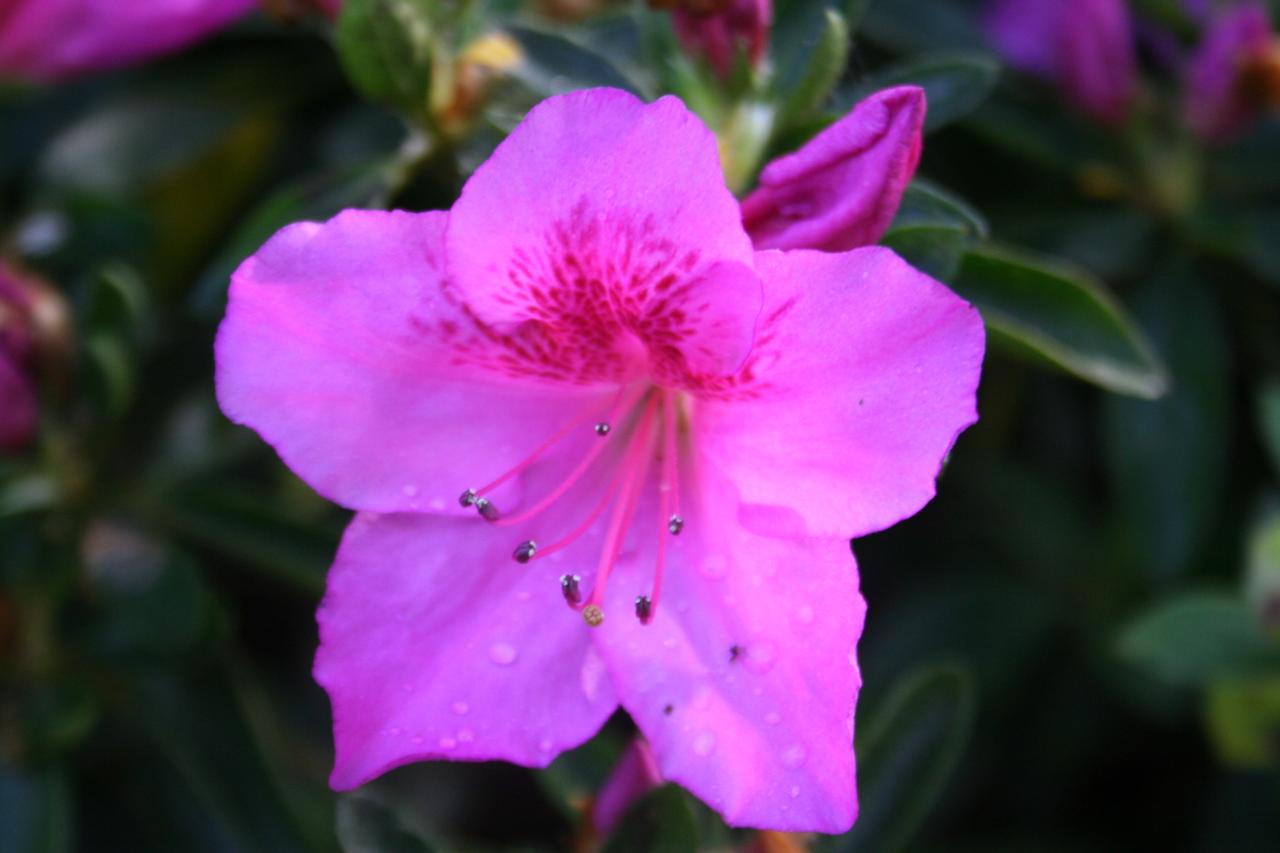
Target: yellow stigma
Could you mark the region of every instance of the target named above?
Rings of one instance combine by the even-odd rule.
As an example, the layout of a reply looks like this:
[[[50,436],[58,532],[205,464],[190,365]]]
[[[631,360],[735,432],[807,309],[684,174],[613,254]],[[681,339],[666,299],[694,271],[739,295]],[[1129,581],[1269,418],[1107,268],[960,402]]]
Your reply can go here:
[[[604,620],[604,615],[602,610],[599,606],[592,604],[583,608],[582,613],[585,623],[592,627],[598,627]]]

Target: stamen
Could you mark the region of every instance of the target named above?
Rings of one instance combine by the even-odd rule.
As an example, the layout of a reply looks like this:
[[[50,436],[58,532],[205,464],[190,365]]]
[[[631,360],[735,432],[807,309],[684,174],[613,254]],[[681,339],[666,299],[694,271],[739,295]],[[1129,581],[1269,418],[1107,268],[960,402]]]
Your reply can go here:
[[[611,430],[611,425],[606,422],[600,422],[595,425],[594,429],[597,435],[601,437],[607,436]]]
[[[650,597],[641,595],[636,598],[635,603],[635,613],[638,620],[643,624],[648,624],[651,618],[652,610]]]
[[[460,506],[465,507],[471,507],[475,502],[477,495],[476,491],[473,489],[468,489],[460,495],[458,501]]]
[[[566,536],[548,545],[539,547],[534,558],[542,558],[563,549],[571,544],[587,532],[603,513],[615,496],[620,486],[619,478],[614,478],[610,483],[601,499],[583,522]]]
[[[592,604],[588,604],[582,611],[584,620],[589,627],[598,627],[604,620],[604,615],[602,610],[599,606]]]
[[[684,522],[681,516],[676,514],[672,514],[667,522],[667,530],[672,535],[679,535],[683,528]]]
[[[615,564],[628,528],[633,517],[652,457],[650,445],[654,416],[659,399],[656,395],[651,397],[641,417],[626,458],[620,479],[624,485],[609,522],[594,585],[583,614],[589,625],[598,625],[599,621],[593,622],[588,610],[594,609],[599,620],[603,621],[603,614],[600,608],[608,578]]]
[[[581,602],[580,583],[581,578],[576,575],[567,574],[560,577],[560,582],[562,593],[567,603],[572,607],[576,607]]]
[[[534,557],[537,552],[538,547],[536,542],[531,539],[520,544],[513,553],[513,558],[519,563],[526,564]]]
[[[502,517],[497,508],[487,498],[479,497],[474,499],[473,504],[480,516],[490,522],[496,522]]]
[[[662,479],[659,489],[659,524],[665,522],[667,533],[679,536],[684,524],[682,517],[672,509],[678,510],[678,472],[676,456],[677,451],[675,406],[677,400],[672,392],[666,391],[663,398],[664,414],[663,459]],[[649,624],[660,598],[665,571],[665,566],[668,543],[666,536],[659,530],[653,582],[650,595],[637,598],[637,616],[643,624]],[[641,600],[644,600],[644,612],[641,614]]]

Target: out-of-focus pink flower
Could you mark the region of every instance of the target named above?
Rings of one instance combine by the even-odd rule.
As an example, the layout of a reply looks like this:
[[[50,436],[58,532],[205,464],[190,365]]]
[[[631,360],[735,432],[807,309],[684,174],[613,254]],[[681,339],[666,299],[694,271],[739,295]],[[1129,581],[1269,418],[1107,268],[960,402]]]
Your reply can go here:
[[[0,0],[0,76],[45,82],[58,80],[91,71],[118,67],[183,48],[255,8],[258,0]]]
[[[735,825],[832,832],[846,830],[855,817],[853,706],[860,683],[855,654],[865,610],[847,540],[906,518],[931,498],[942,457],[972,421],[985,334],[976,310],[884,248],[843,253],[755,251],[721,172],[714,135],[674,97],[647,106],[626,93],[603,88],[554,97],[534,109],[468,182],[449,213],[353,212],[284,229],[236,271],[217,345],[217,397],[228,416],[257,430],[318,492],[359,512],[343,539],[319,615],[321,642],[314,673],[333,701],[337,757],[330,783],[347,790],[407,761],[493,758],[539,767],[590,737],[621,704],[644,734],[662,775],[696,793]]]
[[[21,275],[0,261],[0,451],[14,451],[26,445],[34,434],[37,418],[36,390],[32,374],[35,345],[30,295]]]
[[[1260,2],[1244,2],[1222,13],[1208,24],[1203,40],[1191,58],[1186,70],[1183,109],[1187,125],[1205,141],[1222,144],[1240,135],[1258,116],[1265,100],[1263,91],[1253,85],[1250,72],[1259,65],[1264,65],[1274,48],[1275,40],[1266,8]]]
[[[739,55],[743,55],[752,66],[758,65],[764,57],[772,24],[772,0],[661,0],[653,4],[671,9],[673,26],[682,46],[691,54],[705,59],[721,77],[729,77]]]
[[[1117,125],[1126,121],[1136,93],[1137,76],[1132,17],[1124,0],[992,0],[986,8],[985,23],[989,37],[1008,62],[1021,70],[1053,80],[1079,109],[1105,124]]]
[[[742,203],[743,222],[757,249],[814,249],[842,251],[875,243],[885,232],[898,209],[902,195],[919,162],[926,105],[925,91],[911,85],[879,91],[857,104],[848,115],[826,129],[798,151],[769,163],[762,172],[759,185]]]
[[[599,835],[606,835],[611,832],[632,805],[650,791],[660,786],[663,780],[652,752],[643,737],[636,737],[626,749],[595,799],[591,811],[592,822]]]

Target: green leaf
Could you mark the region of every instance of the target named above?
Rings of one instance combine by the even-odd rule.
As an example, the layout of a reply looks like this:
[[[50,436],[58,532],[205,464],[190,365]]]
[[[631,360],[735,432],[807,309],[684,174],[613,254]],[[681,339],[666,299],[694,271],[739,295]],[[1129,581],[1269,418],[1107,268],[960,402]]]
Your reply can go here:
[[[404,827],[391,809],[378,802],[368,793],[356,793],[342,796],[338,799],[337,818],[337,834],[344,853],[430,853],[431,847]]]
[[[602,87],[620,88],[638,95],[642,94],[637,85],[603,54],[560,33],[525,25],[509,27],[507,31],[520,45],[524,52],[524,58],[512,73],[540,99],[556,94],[583,88]]]
[[[927,97],[926,132],[933,131],[964,117],[976,110],[989,96],[999,77],[1000,65],[987,54],[978,52],[950,52],[924,54],[884,68],[867,78],[841,98],[842,112],[852,107],[856,102],[878,90],[896,85],[913,84],[924,88]]]
[[[943,49],[981,49],[985,42],[978,25],[974,4],[960,0],[880,0],[869,4],[861,29],[871,40],[899,52],[906,52]]]
[[[780,94],[778,127],[788,129],[804,123],[813,117],[827,102],[847,63],[850,49],[850,32],[844,18],[837,10],[827,8],[825,12],[822,32],[809,54],[803,73],[794,87]]]
[[[907,188],[895,219],[880,242],[893,249],[918,268],[939,279],[950,280],[954,275],[965,252],[987,235],[987,224],[980,214],[959,198],[925,180],[917,179]]]
[[[1270,454],[1277,471],[1280,471],[1280,382],[1273,381],[1264,385],[1259,392],[1258,399],[1259,423],[1263,442]]]
[[[693,853],[698,850],[699,838],[695,817],[684,792],[673,785],[666,785],[652,791],[633,805],[617,825],[604,845],[602,853],[647,853],[652,850],[667,853]]]
[[[976,690],[969,671],[954,667],[930,667],[911,674],[899,681],[877,712],[866,723],[857,738],[860,814],[853,831],[833,841],[827,849],[847,853],[868,850],[891,852],[906,849],[955,770],[972,729],[976,705]]]
[[[1238,768],[1263,769],[1280,764],[1280,677],[1262,680],[1230,681],[1214,684],[1206,696],[1206,717],[1209,735],[1222,762]]]
[[[53,766],[22,768],[0,759],[0,849],[9,853],[60,853],[73,849],[72,828],[74,824],[70,785],[66,774],[61,767]]]
[[[336,29],[336,44],[342,64],[354,86],[370,100],[398,108],[411,117],[421,119],[427,117],[432,74],[431,69],[433,46],[432,0],[345,0]]]
[[[1246,598],[1257,618],[1273,634],[1280,634],[1280,512],[1271,507],[1253,526],[1248,535],[1245,577],[1245,590]]]
[[[1145,284],[1134,298],[1133,310],[1164,356],[1172,377],[1170,392],[1156,402],[1113,396],[1103,402],[1104,447],[1115,500],[1111,518],[1120,526],[1121,544],[1131,565],[1149,578],[1166,581],[1190,571],[1218,516],[1228,467],[1232,401],[1227,331],[1211,292],[1183,266],[1171,264]]]
[[[993,343],[1036,362],[1048,364],[1111,391],[1147,399],[1159,398],[1168,388],[1167,372],[1149,343],[1108,290],[1085,273],[1052,260],[990,244],[966,253],[952,287],[981,310]]]
[[[1121,657],[1161,680],[1177,686],[1202,686],[1219,679],[1242,678],[1280,672],[1280,647],[1268,639],[1243,600],[1235,596],[1213,593],[1186,593],[1151,605],[1132,620],[1119,637],[1118,650]]]

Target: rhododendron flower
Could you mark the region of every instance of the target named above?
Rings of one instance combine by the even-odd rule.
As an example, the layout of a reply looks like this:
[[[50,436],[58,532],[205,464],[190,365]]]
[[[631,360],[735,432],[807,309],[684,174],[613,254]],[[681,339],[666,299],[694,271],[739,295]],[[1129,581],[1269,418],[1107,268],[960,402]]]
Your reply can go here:
[[[940,463],[960,431],[972,422],[985,334],[976,310],[884,248],[839,253],[755,251],[721,173],[714,136],[674,97],[646,105],[624,92],[601,89],[558,96],[536,107],[468,182],[448,213],[348,211],[327,222],[288,226],[236,271],[217,347],[219,401],[232,420],[254,427],[304,480],[335,502],[359,510],[340,547],[319,614],[321,642],[314,672],[333,702],[337,756],[331,784],[348,790],[406,762],[430,759],[503,760],[539,767],[592,736],[620,704],[646,737],[663,777],[687,787],[736,825],[838,832],[855,818],[853,710],[859,682],[855,651],[865,612],[848,538],[886,527],[918,510],[933,494]]]
[[[13,451],[21,448],[30,441],[35,431],[37,419],[36,389],[32,372],[35,344],[30,296],[21,276],[5,264],[0,262],[0,451]]]
[[[800,150],[769,163],[762,171],[758,187],[742,202],[743,222],[757,249],[786,249],[807,248],[840,251],[876,243],[889,227],[920,158],[926,103],[924,90],[914,86],[902,86],[879,91],[855,105],[849,114],[821,132]]]
[[[1260,3],[1245,2],[1223,13],[1209,23],[1203,40],[1189,62],[1186,73],[1183,109],[1188,126],[1199,136],[1209,142],[1222,143],[1237,137],[1257,118],[1267,98],[1266,82],[1255,78],[1273,62],[1278,66],[1271,74],[1280,79],[1280,56],[1266,8]]]
[[[988,4],[984,24],[993,43],[1009,63],[1023,71],[1053,80],[1073,104],[1100,122],[1115,125],[1126,121],[1138,87],[1132,18],[1124,0],[993,0]]]
[[[684,49],[692,55],[705,59],[722,79],[732,74],[735,61],[742,55],[752,67],[760,64],[767,50],[773,15],[772,0],[657,0],[653,5],[671,9],[673,28]]]
[[[118,67],[183,48],[254,9],[258,0],[0,0],[0,75],[39,81],[55,81],[89,71]]]

